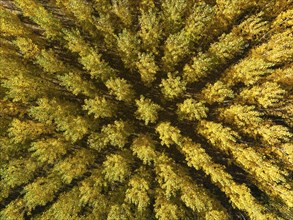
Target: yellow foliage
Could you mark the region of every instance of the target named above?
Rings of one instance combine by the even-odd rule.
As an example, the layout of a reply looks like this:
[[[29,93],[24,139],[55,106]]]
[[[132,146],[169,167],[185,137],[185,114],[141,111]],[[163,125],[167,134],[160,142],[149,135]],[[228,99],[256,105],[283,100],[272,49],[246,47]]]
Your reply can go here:
[[[287,92],[283,89],[281,87],[278,83],[272,82],[266,82],[260,85],[256,85],[251,88],[247,88],[242,90],[239,96],[247,102],[252,104],[256,104],[264,108],[277,107],[275,106],[281,105],[281,100],[283,100],[286,93]]]
[[[208,108],[203,104],[206,104],[202,101],[198,102],[196,100],[189,98],[191,99],[188,99],[184,100],[184,102],[177,105],[178,107],[177,113],[181,118],[189,120],[200,120],[207,117]]]
[[[148,51],[153,53],[156,54],[158,53],[158,49],[162,33],[162,31],[160,25],[159,17],[156,11],[157,10],[149,10],[147,11],[142,11],[141,15],[139,18],[140,29],[139,34],[142,40],[144,48]]]
[[[0,0],[0,202],[0,220],[105,220],[135,220],[174,219],[225,220],[233,218],[247,218],[253,220],[290,220],[293,205],[292,176],[292,134],[291,129],[293,125],[292,66],[293,57],[292,0],[203,0],[140,0]]]
[[[125,156],[117,154],[111,154],[113,155],[108,155],[104,163],[103,164],[103,169],[102,173],[105,175],[105,179],[111,183],[116,182],[124,182],[126,178],[130,175],[130,166],[129,162],[125,157]]]
[[[136,65],[142,80],[145,85],[149,86],[156,78],[157,71],[159,70],[159,69],[155,62],[154,57],[152,54],[148,54],[142,53],[143,54],[139,54],[139,61],[137,61]]]
[[[178,76],[174,76],[170,73],[168,73],[168,77],[167,79],[163,79],[160,85],[161,89],[161,91],[166,99],[174,99],[179,97],[182,96],[182,95],[186,89],[186,82],[185,82]]]
[[[12,13],[10,12],[1,5],[0,6],[0,29],[1,35],[5,37],[8,36],[12,36],[16,37],[16,36],[20,37],[24,36],[28,36],[32,34],[31,30],[27,27],[25,27],[19,19],[16,13]]]
[[[134,154],[135,155],[141,160],[142,160],[144,164],[146,164],[150,165],[156,160],[157,156],[157,154],[155,150],[155,144],[153,140],[148,136],[144,135],[139,135],[133,142],[131,148]]]
[[[97,96],[93,99],[86,99],[84,104],[83,109],[88,111],[88,114],[94,114],[94,117],[97,118],[101,118],[112,117],[115,113],[116,107],[114,103],[112,101],[108,100],[104,97]]]
[[[181,136],[180,131],[178,128],[171,126],[171,123],[169,122],[161,122],[156,128],[156,132],[159,133],[162,145],[167,145],[165,146],[169,147],[173,144],[178,144],[178,146],[181,142],[182,137]]]
[[[146,179],[139,177],[134,177],[130,179],[129,184],[128,182],[129,187],[126,191],[126,196],[125,200],[136,205],[138,209],[139,212],[143,211],[150,203],[150,199],[148,195],[149,185],[149,184]]]
[[[158,111],[162,108],[157,104],[156,104],[150,99],[148,99],[143,96],[141,96],[140,99],[135,101],[137,106],[137,110],[136,112],[137,118],[144,121],[145,123],[145,125],[148,125],[150,123],[155,123],[158,118]]]
[[[74,154],[66,158],[55,165],[54,168],[53,172],[54,172],[61,176],[62,182],[69,184],[75,179],[76,179],[82,176],[87,170],[89,166],[93,164],[95,157],[90,150],[86,149],[78,149]]]
[[[201,93],[203,97],[204,100],[210,104],[217,102],[221,103],[222,102],[227,98],[234,98],[234,95],[233,90],[232,90],[225,84],[221,81],[218,81],[213,84],[207,84],[207,86],[203,89]]]
[[[109,90],[109,94],[113,95],[115,96],[117,100],[121,101],[130,102],[134,99],[135,93],[133,89],[131,84],[124,79],[122,78],[118,78],[112,78],[108,80],[107,81],[105,84],[106,86]]]
[[[42,163],[53,164],[64,155],[65,155],[70,147],[70,145],[63,140],[60,140],[56,138],[51,138],[49,139],[45,139],[32,142],[31,146],[30,151],[33,151],[32,156],[32,157],[36,157],[38,161]]]

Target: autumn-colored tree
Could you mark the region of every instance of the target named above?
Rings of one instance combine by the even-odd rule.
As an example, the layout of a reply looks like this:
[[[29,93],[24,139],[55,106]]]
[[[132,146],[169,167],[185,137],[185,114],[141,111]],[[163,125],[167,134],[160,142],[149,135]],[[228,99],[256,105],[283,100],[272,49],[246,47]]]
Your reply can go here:
[[[293,211],[293,192],[292,188],[293,154],[292,136],[293,116],[292,72],[293,50],[293,17],[292,0],[128,0],[0,0],[0,220],[155,220],[229,220],[291,220]]]

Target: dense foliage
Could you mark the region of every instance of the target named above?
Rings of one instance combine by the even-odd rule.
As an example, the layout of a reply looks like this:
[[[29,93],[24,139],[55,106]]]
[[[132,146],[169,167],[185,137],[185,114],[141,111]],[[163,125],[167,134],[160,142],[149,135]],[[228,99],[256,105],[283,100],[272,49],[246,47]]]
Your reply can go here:
[[[293,219],[293,192],[292,188],[293,154],[292,132],[293,118],[293,0],[0,0],[0,220],[93,220],[158,219],[162,220],[191,219],[208,220],[249,219],[260,220]]]

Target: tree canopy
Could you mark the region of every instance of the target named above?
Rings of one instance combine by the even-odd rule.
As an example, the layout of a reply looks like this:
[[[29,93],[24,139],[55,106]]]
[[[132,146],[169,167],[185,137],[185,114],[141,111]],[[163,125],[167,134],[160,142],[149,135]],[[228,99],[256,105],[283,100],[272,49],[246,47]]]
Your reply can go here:
[[[0,220],[174,220],[293,220],[293,146],[292,142],[293,112],[293,0],[67,0],[0,0]]]

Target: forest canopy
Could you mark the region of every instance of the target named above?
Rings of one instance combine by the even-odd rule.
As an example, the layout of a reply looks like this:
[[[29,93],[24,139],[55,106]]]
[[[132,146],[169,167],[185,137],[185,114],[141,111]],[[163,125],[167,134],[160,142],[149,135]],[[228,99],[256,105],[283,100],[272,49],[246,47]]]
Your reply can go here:
[[[293,0],[287,0],[0,0],[0,220],[196,220],[291,220],[293,215],[293,144],[292,140],[293,110]]]

